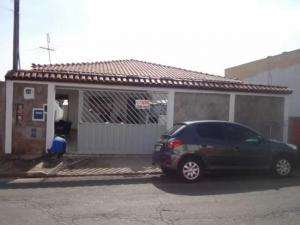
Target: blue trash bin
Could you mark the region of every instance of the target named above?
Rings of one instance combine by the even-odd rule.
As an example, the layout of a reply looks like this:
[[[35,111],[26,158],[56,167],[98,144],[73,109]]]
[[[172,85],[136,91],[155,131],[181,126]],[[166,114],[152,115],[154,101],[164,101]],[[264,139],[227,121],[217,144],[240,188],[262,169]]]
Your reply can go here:
[[[49,149],[49,153],[52,154],[62,154],[66,152],[66,149],[67,143],[65,139],[61,137],[58,136],[54,138],[52,144],[51,148]]]

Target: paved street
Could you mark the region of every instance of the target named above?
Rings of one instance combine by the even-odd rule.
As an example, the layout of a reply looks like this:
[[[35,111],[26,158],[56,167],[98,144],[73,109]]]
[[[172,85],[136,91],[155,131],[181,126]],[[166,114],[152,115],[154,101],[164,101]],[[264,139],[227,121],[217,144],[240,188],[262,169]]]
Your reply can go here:
[[[88,225],[95,224],[158,224],[166,225],[179,224],[214,224],[218,225],[235,224],[268,224],[277,225],[299,224],[300,218],[300,176],[284,179],[278,179],[270,178],[266,175],[253,176],[249,175],[229,175],[225,176],[215,175],[206,178],[198,184],[183,184],[174,179],[160,176],[150,177],[116,177],[112,178],[108,177],[63,178],[0,180],[0,225],[12,225],[19,224],[26,225],[41,224],[45,225],[60,224]]]

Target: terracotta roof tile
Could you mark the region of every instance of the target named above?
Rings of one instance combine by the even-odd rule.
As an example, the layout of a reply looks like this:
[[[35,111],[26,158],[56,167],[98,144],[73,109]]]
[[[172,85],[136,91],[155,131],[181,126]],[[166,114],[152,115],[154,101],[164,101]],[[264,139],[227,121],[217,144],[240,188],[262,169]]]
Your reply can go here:
[[[195,71],[189,70],[168,66],[152,63],[135,60],[115,60],[117,61],[95,62],[91,63],[53,64],[39,65],[41,64],[32,64],[32,70],[43,71],[70,72],[81,73],[98,74],[102,74],[114,76],[132,76],[142,78],[162,78],[192,80],[215,80],[240,82],[239,80],[227,78],[223,77]]]
[[[9,71],[6,76],[6,79],[13,80],[37,80],[61,82],[79,82],[99,84],[131,85],[138,86],[152,86],[157,87],[180,88],[198,89],[211,90],[245,92],[282,94],[289,94],[293,92],[286,87],[248,84],[236,79],[228,78],[174,67],[134,60],[118,60],[114,61],[85,63],[75,63],[44,65],[33,64],[31,70],[27,70]]]

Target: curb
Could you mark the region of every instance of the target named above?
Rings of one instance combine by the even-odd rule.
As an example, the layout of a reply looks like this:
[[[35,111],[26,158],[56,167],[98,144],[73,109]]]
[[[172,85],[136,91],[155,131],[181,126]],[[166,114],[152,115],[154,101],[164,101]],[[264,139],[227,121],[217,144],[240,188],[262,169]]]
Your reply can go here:
[[[101,176],[105,177],[110,176],[133,176],[150,175],[160,175],[163,173],[159,172],[131,172],[129,173],[112,173],[96,174],[68,174],[70,175],[64,174],[59,174],[55,176],[58,177],[79,177],[96,176]]]
[[[43,172],[38,172],[28,173],[24,172],[21,172],[17,173],[0,173],[0,178],[43,178],[48,176],[48,174]]]
[[[65,177],[86,177],[90,176],[99,177],[104,176],[102,177],[115,176],[132,176],[151,175],[160,175],[163,173],[159,172],[141,172],[133,173],[135,172],[129,173],[116,173],[96,174],[59,174],[53,173],[35,172],[29,173],[23,172],[25,173],[0,173],[0,178],[46,178]]]
[[[0,179],[3,178],[45,178],[66,177],[82,177],[95,176],[99,177],[120,176],[134,176],[155,175],[160,175],[163,173],[159,172],[142,172],[144,171],[138,172],[134,172],[114,173],[99,173],[93,174],[89,173],[85,174],[60,174],[59,172],[67,166],[72,166],[78,163],[79,162],[85,161],[87,159],[79,159],[67,165],[62,161],[55,167],[51,170],[47,172],[42,171],[20,172],[0,172]]]

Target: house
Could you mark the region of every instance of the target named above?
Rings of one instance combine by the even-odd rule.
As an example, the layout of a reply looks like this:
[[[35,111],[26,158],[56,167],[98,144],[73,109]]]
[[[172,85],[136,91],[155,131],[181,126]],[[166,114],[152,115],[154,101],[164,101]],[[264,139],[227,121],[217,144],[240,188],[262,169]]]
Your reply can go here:
[[[289,105],[288,109],[289,125],[290,123],[289,132],[289,141],[290,141],[300,146],[300,78],[300,48],[298,50],[287,52],[255,61],[225,69],[225,76],[229,78],[233,78],[234,77],[242,80],[248,83],[256,84],[275,85],[280,85],[287,86],[293,90],[293,94],[288,98]]]
[[[37,65],[33,64],[30,70],[9,71],[6,75],[6,117],[5,154],[40,154],[51,146],[52,140],[56,132],[62,127],[67,127],[68,133],[68,152],[79,154],[147,154],[152,153],[154,144],[161,134],[178,122],[186,120],[201,120],[205,119],[235,121],[248,125],[268,136],[282,140],[287,140],[287,109],[286,98],[293,92],[286,87],[251,84],[246,84],[240,80],[152,63],[135,60],[117,60],[103,62]],[[63,110],[62,121],[55,122],[57,115],[57,105]]]

